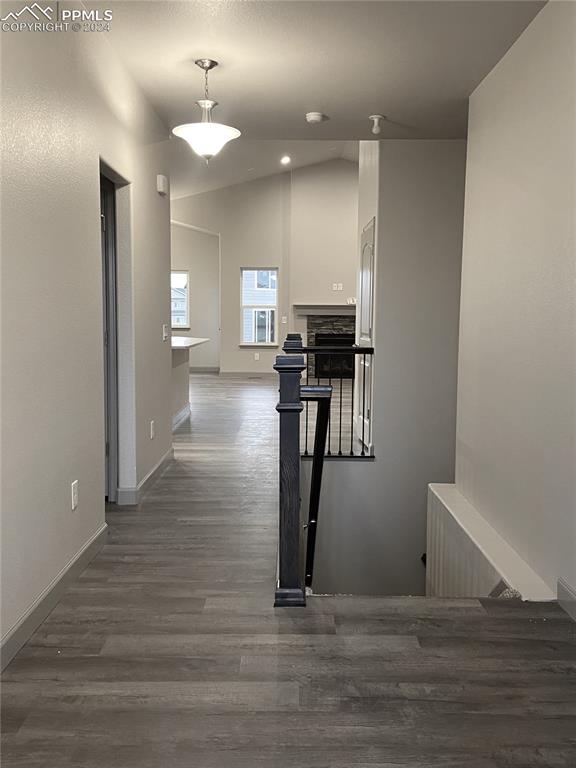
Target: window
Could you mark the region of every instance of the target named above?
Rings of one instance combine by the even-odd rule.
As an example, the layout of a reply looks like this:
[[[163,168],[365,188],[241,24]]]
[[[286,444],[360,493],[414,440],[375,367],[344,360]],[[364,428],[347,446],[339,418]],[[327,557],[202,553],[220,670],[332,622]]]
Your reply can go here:
[[[276,326],[277,314],[277,281],[278,269],[246,269],[241,270],[242,331],[241,342],[247,344],[275,344],[277,336]]]
[[[171,324],[173,329],[184,328],[189,328],[189,275],[187,271],[171,271]]]

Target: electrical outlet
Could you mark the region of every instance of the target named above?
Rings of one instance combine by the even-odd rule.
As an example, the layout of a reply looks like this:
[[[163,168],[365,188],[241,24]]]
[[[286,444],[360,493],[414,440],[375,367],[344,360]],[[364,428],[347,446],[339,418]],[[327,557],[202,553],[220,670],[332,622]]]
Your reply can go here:
[[[163,341],[167,341],[169,337],[169,329],[168,324],[163,324],[162,327],[162,339]]]
[[[259,352],[255,352],[254,355],[254,360],[257,361],[260,359],[260,354]]]
[[[79,483],[77,479],[71,483],[71,508],[73,512],[77,509],[78,505]]]
[[[151,420],[150,423],[150,438],[151,440],[154,439],[155,435],[155,424],[154,420]]]
[[[281,322],[282,324],[286,324],[287,322],[287,316],[282,316],[281,318]]]
[[[343,283],[338,283],[337,286],[338,286],[337,290],[340,291],[344,290],[343,289]]]
[[[337,291],[338,289],[338,285],[337,283],[333,283],[332,285],[332,289],[333,291]]]

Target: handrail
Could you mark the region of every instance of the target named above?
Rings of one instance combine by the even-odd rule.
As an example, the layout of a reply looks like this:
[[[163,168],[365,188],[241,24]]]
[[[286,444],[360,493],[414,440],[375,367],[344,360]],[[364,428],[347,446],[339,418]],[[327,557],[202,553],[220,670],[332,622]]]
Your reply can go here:
[[[288,334],[287,338],[282,348],[285,353],[290,354],[301,354],[305,353],[314,354],[352,354],[356,355],[365,354],[374,354],[374,347],[357,345],[311,346],[306,346],[302,345],[300,334]],[[299,337],[290,339],[290,336]]]
[[[330,411],[330,405],[332,394],[332,385],[305,385],[300,387],[300,397],[303,402],[318,402],[318,408],[315,431],[314,447],[311,478],[308,523],[304,526],[307,530],[305,574],[305,587],[311,587],[313,575],[316,537],[319,512],[320,495],[327,435]]]

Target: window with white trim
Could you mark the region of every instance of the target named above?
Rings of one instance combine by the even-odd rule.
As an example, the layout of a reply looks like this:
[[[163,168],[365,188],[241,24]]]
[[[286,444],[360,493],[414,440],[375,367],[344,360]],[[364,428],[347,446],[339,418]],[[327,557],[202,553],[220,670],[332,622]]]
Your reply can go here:
[[[171,271],[171,325],[173,329],[184,328],[189,328],[189,275],[188,271]]]
[[[241,342],[245,344],[277,344],[277,296],[278,268],[257,269],[241,268],[241,292],[242,314]]]

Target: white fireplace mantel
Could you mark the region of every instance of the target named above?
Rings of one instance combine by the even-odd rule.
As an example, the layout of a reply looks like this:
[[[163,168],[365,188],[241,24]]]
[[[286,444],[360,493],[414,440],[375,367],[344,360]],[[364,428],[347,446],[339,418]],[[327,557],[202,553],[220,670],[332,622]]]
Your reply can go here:
[[[295,303],[293,306],[294,316],[323,315],[331,315],[335,316],[342,315],[347,315],[354,316],[356,313],[356,305],[352,304],[303,304]]]

